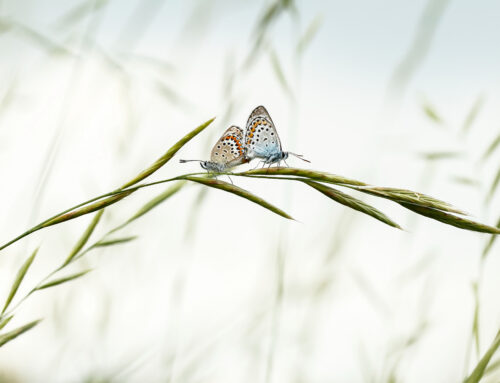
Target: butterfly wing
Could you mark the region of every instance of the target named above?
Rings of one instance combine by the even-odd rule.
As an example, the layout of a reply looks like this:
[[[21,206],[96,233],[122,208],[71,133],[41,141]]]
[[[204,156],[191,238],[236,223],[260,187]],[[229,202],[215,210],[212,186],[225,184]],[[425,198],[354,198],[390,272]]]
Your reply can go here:
[[[227,129],[214,146],[211,153],[211,161],[223,165],[228,168],[238,165],[245,162],[243,143],[243,139],[244,137],[242,129],[236,126],[232,126]]]
[[[270,158],[273,154],[280,153],[282,150],[280,140],[273,122],[269,114],[264,106],[259,106],[253,110],[248,119],[246,128],[245,139],[246,149],[247,147],[246,155],[247,159],[260,158]]]

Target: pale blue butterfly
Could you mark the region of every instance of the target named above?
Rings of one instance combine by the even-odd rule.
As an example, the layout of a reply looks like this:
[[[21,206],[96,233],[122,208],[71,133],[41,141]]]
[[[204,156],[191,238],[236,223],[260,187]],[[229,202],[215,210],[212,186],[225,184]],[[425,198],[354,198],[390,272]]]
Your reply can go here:
[[[287,159],[289,155],[293,155],[307,162],[311,162],[299,155],[291,152],[283,152],[280,140],[273,122],[269,114],[264,106],[259,106],[253,110],[248,119],[246,127],[245,140],[245,156],[249,161],[255,158],[260,158],[266,164],[279,163]]]

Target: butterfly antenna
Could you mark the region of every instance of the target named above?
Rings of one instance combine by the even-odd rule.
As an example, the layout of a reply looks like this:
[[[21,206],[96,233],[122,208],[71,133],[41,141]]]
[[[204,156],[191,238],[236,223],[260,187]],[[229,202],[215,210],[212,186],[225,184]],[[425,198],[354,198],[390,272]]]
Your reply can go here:
[[[203,162],[203,160],[186,160],[180,159],[179,161],[180,163],[195,162]]]
[[[310,163],[312,162],[308,160],[304,158],[303,159],[303,155],[295,154],[297,153],[287,152],[290,154],[306,162]]]

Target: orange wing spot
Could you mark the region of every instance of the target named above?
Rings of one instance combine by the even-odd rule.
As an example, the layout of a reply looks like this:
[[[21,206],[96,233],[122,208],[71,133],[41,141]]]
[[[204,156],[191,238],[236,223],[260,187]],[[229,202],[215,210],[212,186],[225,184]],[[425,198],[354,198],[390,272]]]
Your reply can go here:
[[[257,121],[253,123],[253,128],[251,129],[255,130],[256,127],[259,123],[259,121]]]
[[[266,120],[263,120],[262,123],[263,125],[267,125],[268,124]]]

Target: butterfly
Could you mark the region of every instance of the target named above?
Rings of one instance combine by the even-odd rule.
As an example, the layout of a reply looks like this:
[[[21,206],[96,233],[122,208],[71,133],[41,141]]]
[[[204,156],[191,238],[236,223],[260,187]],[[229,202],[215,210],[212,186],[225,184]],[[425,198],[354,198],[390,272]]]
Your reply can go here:
[[[293,155],[307,162],[311,162],[299,155],[291,152],[283,152],[280,140],[273,122],[269,114],[264,106],[259,106],[253,110],[248,119],[246,127],[245,140],[245,149],[246,147],[245,158],[249,161],[255,158],[260,158],[266,164],[279,163],[287,159],[289,155]]]
[[[181,164],[192,161],[198,161],[203,169],[205,169],[210,172],[220,173],[238,165],[248,162],[244,155],[243,139],[244,135],[242,129],[236,126],[232,126],[227,129],[214,146],[211,153],[210,161],[196,160],[180,160]]]

